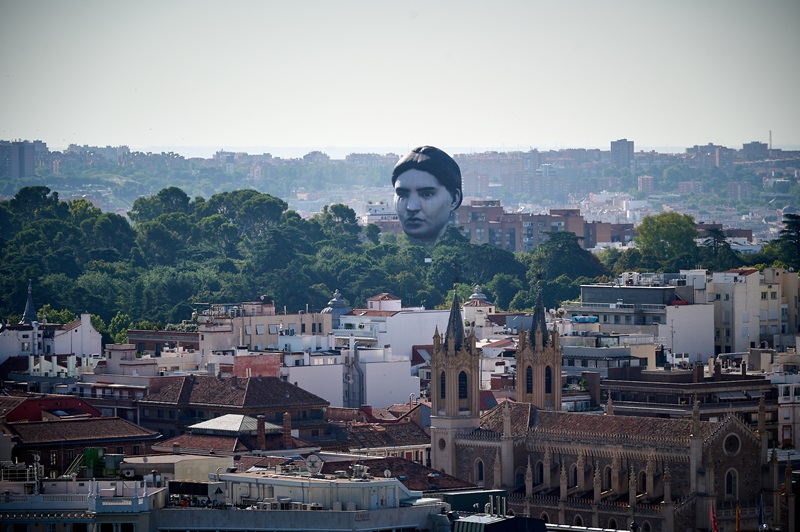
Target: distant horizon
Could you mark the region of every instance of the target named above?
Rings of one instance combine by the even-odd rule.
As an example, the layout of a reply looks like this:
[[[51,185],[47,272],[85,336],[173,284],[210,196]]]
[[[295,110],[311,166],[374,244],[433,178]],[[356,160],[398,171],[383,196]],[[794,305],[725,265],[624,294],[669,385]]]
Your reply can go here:
[[[3,74],[3,103],[0,107],[0,138],[43,140],[60,149],[70,145],[126,145],[137,151],[168,151],[207,157],[219,150],[266,151],[280,157],[296,157],[317,149],[339,159],[349,150],[403,153],[425,143],[452,153],[579,148],[609,150],[611,141],[627,137],[639,150],[675,153],[709,142],[734,149],[755,140],[783,148],[800,146],[800,63],[799,0],[725,0],[653,2],[636,1],[460,0],[385,2],[354,0],[288,2],[189,0],[139,0],[135,5],[97,0],[70,2],[0,0],[0,70]]]
[[[273,157],[290,159],[300,158],[309,153],[316,151],[324,153],[332,159],[343,159],[348,155],[356,153],[367,153],[385,155],[392,153],[402,155],[414,147],[384,146],[260,146],[183,146],[175,145],[135,147],[128,144],[109,144],[71,143],[80,146],[86,146],[102,148],[126,146],[133,152],[161,154],[159,153],[176,153],[187,159],[192,158],[210,159],[219,151],[256,155],[269,154]],[[494,152],[526,152],[534,149],[541,152],[578,149],[610,151],[610,142],[606,147],[589,146],[469,146],[441,147],[452,155]],[[633,140],[635,153],[644,152],[653,152],[667,154],[683,154],[689,148],[695,146],[638,146],[634,138],[626,140]],[[48,142],[41,139],[18,139],[31,141],[39,140],[45,143],[50,151],[65,151],[69,146],[51,146]],[[788,151],[800,151],[800,146],[773,146],[773,149]],[[741,150],[742,146],[735,147],[722,145],[727,148]],[[717,143],[710,141],[712,145]]]

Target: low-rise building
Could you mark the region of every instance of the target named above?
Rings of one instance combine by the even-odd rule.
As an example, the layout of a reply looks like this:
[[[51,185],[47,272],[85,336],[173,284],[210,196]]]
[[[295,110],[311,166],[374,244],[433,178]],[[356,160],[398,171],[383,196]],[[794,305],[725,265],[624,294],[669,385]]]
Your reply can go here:
[[[573,330],[582,330],[610,333],[644,334],[656,338],[658,343],[664,345],[673,353],[689,353],[697,361],[703,363],[714,354],[714,306],[709,303],[705,270],[690,270],[674,274],[642,274],[634,272],[625,273],[613,283],[581,285],[581,301],[564,303],[566,314],[573,322]]]

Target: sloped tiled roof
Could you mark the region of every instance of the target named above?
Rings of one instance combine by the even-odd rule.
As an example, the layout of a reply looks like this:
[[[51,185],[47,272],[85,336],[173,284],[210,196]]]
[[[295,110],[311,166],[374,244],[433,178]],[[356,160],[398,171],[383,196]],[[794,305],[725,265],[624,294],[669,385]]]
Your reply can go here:
[[[481,430],[488,430],[499,434],[503,434],[503,413],[506,408],[510,409],[511,421],[511,428],[513,436],[521,436],[527,434],[529,428],[533,422],[533,415],[535,408],[529,403],[521,403],[510,401],[505,401],[486,413],[481,417],[480,426]]]
[[[0,417],[4,416],[11,412],[26,401],[26,397],[14,396],[0,396]]]
[[[367,299],[367,301],[386,301],[399,300],[400,298],[393,295],[389,293],[381,293]]]
[[[646,443],[655,446],[667,443],[681,445],[687,442],[692,430],[692,421],[688,419],[672,419],[632,416],[588,414],[539,410],[527,403],[505,401],[482,416],[480,426],[481,430],[489,430],[499,434],[503,432],[503,413],[505,408],[511,408],[512,435],[521,436],[530,431],[549,438],[556,437],[573,441],[585,441],[590,442],[600,440],[611,442],[617,441]],[[704,440],[712,434],[716,423],[700,421],[701,435]]]
[[[410,445],[430,445],[430,437],[416,423],[408,422],[409,423],[391,424],[355,424],[348,428],[348,440],[350,448],[367,448],[394,447]]]
[[[683,441],[691,435],[693,422],[689,419],[669,419],[649,417],[610,415],[582,414],[546,411],[536,411],[535,431],[559,432],[570,439],[585,437],[592,440],[601,437],[611,441],[622,439],[631,441],[636,440],[657,445],[661,442],[669,441],[678,442]],[[711,435],[715,426],[713,422],[699,422],[703,439]]]
[[[380,422],[381,421],[397,421],[397,416],[386,408],[372,408],[370,417],[372,418],[372,421]]]
[[[264,408],[272,410],[276,409],[303,406],[317,407],[328,406],[328,401],[299,387],[282,381],[276,377],[224,378],[201,375],[166,377],[170,380],[144,398],[140,403],[164,403],[178,405],[217,405],[244,408]]]
[[[494,304],[481,300],[470,300],[468,301],[461,306],[465,307],[492,307],[495,305]]]
[[[242,453],[258,450],[272,451],[285,450],[282,434],[267,434],[264,449],[259,448],[256,435],[242,435],[238,436],[219,434],[208,434],[186,433],[169,439],[153,446],[154,450],[165,452],[172,452],[177,445],[181,452],[208,453],[212,451],[219,454]],[[308,447],[309,443],[297,438],[292,438],[292,448]]]
[[[427,345],[412,345],[412,352],[411,365],[416,366],[429,363],[430,362],[431,354],[433,351],[433,344]]]
[[[496,399],[492,390],[479,390],[479,400],[480,404],[479,407],[481,411],[485,411],[495,407],[498,404]]]
[[[121,440],[156,439],[160,437],[159,433],[139,426],[126,420],[115,417],[97,417],[95,418],[79,418],[54,421],[5,423],[4,427],[7,432],[17,437],[21,444],[41,444],[67,442],[73,443],[84,442],[88,443],[103,440]]]

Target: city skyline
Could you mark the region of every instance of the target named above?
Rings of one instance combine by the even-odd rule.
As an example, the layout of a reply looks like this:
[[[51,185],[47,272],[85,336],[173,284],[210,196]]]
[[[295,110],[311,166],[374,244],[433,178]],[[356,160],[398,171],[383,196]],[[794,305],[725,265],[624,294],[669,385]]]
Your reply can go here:
[[[67,4],[0,0],[0,43],[7,52],[0,60],[4,74],[4,103],[0,108],[0,138],[41,140],[57,151],[71,145],[126,145],[136,151],[173,151],[188,156],[209,156],[218,150],[267,151],[278,156],[298,156],[316,148],[336,157],[354,151],[403,152],[419,144],[435,144],[451,152],[609,147],[611,140],[633,139],[636,150],[674,152],[710,142],[733,148],[752,141],[771,142],[775,148],[800,149],[800,101],[793,93],[800,84],[800,69],[795,56],[800,47],[800,35],[792,28],[800,18],[800,5],[795,2],[675,2],[662,4],[629,2],[405,2],[401,4],[352,1],[288,3],[238,2],[223,5],[213,2],[124,3],[84,2]]]

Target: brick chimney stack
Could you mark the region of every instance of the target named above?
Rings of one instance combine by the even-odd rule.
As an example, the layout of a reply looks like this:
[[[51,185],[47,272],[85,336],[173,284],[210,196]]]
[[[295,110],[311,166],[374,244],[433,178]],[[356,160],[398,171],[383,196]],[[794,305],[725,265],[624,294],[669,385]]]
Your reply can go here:
[[[266,446],[265,423],[265,415],[257,415],[257,445],[260,450],[265,450]]]
[[[293,444],[291,432],[291,417],[289,412],[285,412],[283,418],[283,442],[284,448],[292,448]]]

